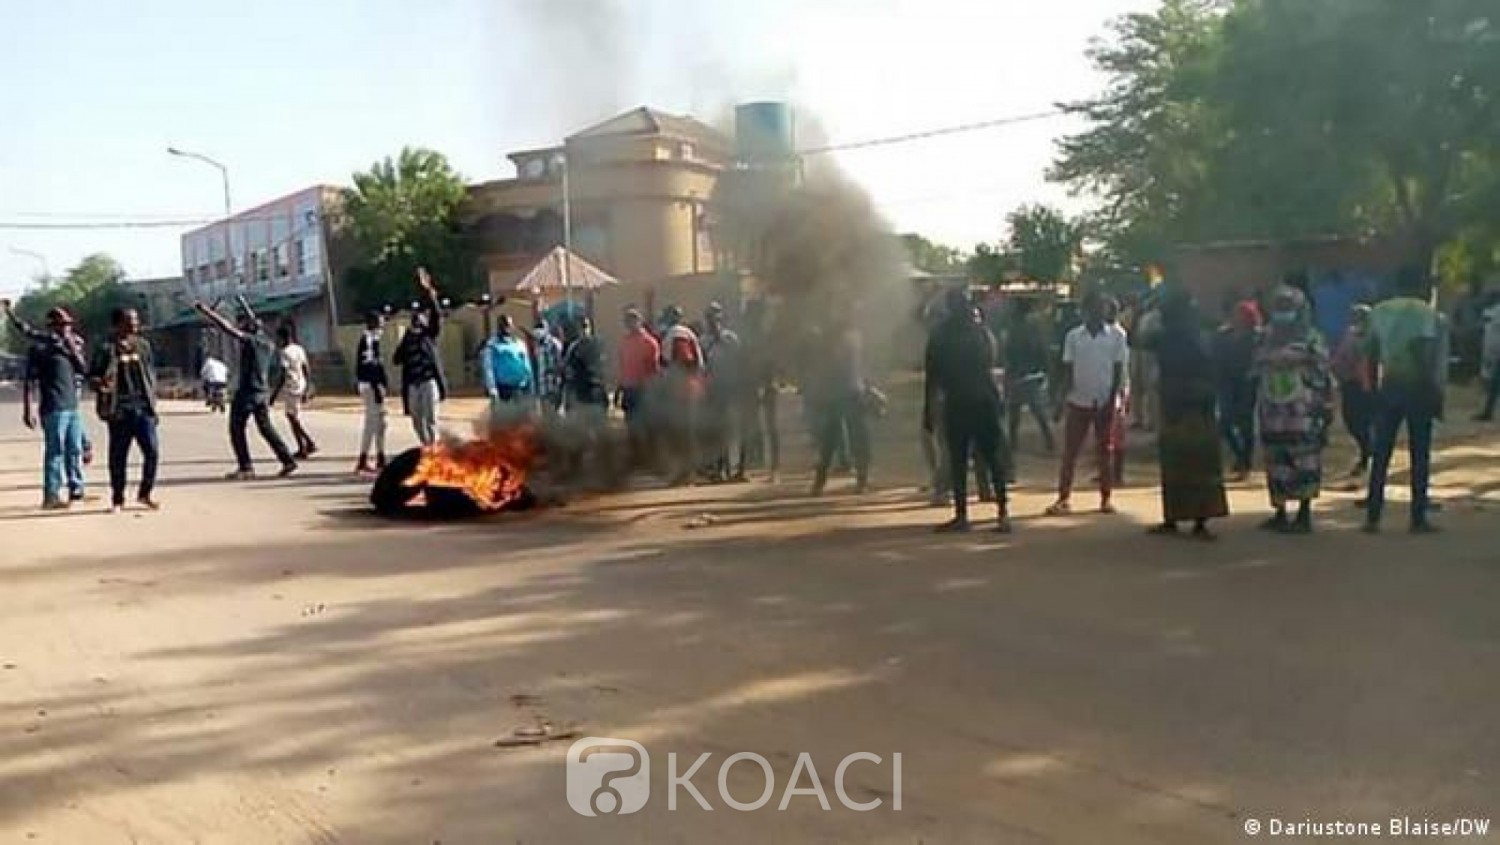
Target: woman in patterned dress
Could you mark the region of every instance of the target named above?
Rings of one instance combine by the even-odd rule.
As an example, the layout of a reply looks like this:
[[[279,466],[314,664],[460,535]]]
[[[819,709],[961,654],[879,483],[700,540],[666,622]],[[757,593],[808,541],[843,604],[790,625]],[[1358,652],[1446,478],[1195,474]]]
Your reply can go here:
[[[1306,296],[1294,288],[1283,286],[1274,293],[1268,327],[1255,356],[1254,371],[1258,381],[1257,412],[1266,465],[1267,483],[1274,515],[1261,526],[1265,529],[1287,533],[1311,533],[1311,502],[1319,496],[1323,472],[1322,461],[1332,415],[1333,385],[1327,348],[1311,322]],[[1299,506],[1295,519],[1288,519],[1287,506],[1294,501]]]

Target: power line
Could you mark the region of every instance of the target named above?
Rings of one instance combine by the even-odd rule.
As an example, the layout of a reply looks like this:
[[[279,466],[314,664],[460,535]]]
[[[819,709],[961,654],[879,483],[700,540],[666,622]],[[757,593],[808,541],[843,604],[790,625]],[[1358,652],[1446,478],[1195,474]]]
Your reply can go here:
[[[195,220],[126,221],[104,222],[59,222],[55,223],[0,221],[0,229],[17,230],[80,230],[181,228],[206,225],[218,221],[210,219]]]
[[[891,145],[904,143],[942,136],[965,133],[1020,123],[1037,121],[1062,116],[1066,114],[1062,109],[1007,117],[936,129],[913,132],[906,134],[824,146],[802,150],[799,154],[805,156]]]

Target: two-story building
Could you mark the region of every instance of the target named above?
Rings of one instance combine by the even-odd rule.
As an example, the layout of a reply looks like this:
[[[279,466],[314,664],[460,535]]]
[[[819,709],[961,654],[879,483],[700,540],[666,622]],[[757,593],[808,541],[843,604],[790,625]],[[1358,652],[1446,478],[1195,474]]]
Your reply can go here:
[[[464,214],[465,228],[474,235],[492,296],[512,295],[515,282],[547,252],[564,241],[565,213],[570,216],[573,251],[623,282],[619,289],[601,294],[600,319],[607,331],[616,320],[606,314],[627,301],[645,307],[654,302],[685,299],[690,308],[709,296],[709,284],[722,265],[711,233],[709,212],[720,176],[733,162],[732,140],[703,122],[642,107],[571,135],[557,146],[511,153],[517,176],[472,186]]]
[[[300,342],[314,355],[330,353],[339,304],[337,281],[342,275],[339,258],[344,252],[338,242],[336,224],[342,196],[339,188],[320,185],[301,190],[184,234],[181,239],[183,283],[188,299],[216,304],[226,315],[234,312],[236,296],[242,296],[269,324],[287,321],[294,325]],[[197,322],[198,315],[183,310],[158,328]]]

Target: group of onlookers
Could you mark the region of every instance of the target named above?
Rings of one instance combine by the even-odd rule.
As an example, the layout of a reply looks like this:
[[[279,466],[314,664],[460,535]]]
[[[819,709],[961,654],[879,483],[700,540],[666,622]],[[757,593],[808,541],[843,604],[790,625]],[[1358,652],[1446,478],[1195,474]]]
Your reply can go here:
[[[1082,300],[1082,323],[1062,328],[1062,343],[1049,360],[1038,339],[1043,334],[1026,299],[1011,302],[1003,319],[988,318],[963,290],[950,291],[928,316],[927,389],[923,430],[938,433],[933,490],[936,501],[952,495],[956,514],[943,530],[967,529],[966,475],[972,459],[981,480],[981,497],[998,503],[1000,529],[1009,530],[1005,486],[1015,476],[1011,453],[1023,407],[1033,411],[1049,453],[1054,439],[1041,409],[1048,372],[1055,374],[1054,415],[1063,425],[1057,496],[1047,515],[1071,514],[1075,470],[1084,445],[1092,436],[1101,512],[1113,512],[1112,491],[1121,479],[1127,421],[1157,430],[1164,514],[1156,533],[1177,534],[1181,523],[1191,523],[1195,537],[1211,538],[1208,521],[1228,514],[1221,443],[1227,445],[1233,481],[1248,477],[1258,446],[1273,513],[1262,527],[1287,534],[1312,531],[1312,505],[1324,487],[1323,457],[1335,418],[1341,414],[1359,455],[1349,476],[1368,479],[1365,530],[1377,531],[1382,521],[1389,466],[1401,427],[1406,427],[1411,454],[1411,529],[1419,533],[1431,532],[1429,486],[1433,422],[1443,414],[1445,321],[1431,305],[1426,274],[1406,268],[1397,275],[1395,295],[1379,303],[1355,305],[1348,330],[1332,353],[1315,323],[1303,276],[1294,274],[1259,298],[1233,302],[1224,322],[1215,328],[1182,286],[1165,283],[1122,309],[1108,296],[1096,291]],[[1500,348],[1500,304],[1485,311],[1491,341]],[[1486,369],[1488,384],[1496,384],[1493,362]]]

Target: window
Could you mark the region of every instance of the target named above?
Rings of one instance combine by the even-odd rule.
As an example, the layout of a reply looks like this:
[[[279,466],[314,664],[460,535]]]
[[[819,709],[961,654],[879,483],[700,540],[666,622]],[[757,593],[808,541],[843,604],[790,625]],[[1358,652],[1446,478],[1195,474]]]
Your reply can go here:
[[[242,222],[237,221],[230,225],[230,246],[233,277],[243,281],[246,277],[246,244],[247,238],[246,225]]]
[[[695,149],[692,143],[685,142],[680,142],[677,149],[679,158],[685,160],[692,160],[695,156]]]
[[[287,277],[290,273],[290,255],[291,245],[289,241],[280,241],[274,246],[275,275],[279,278]]]
[[[297,276],[323,276],[323,245],[316,232],[297,242]]]

